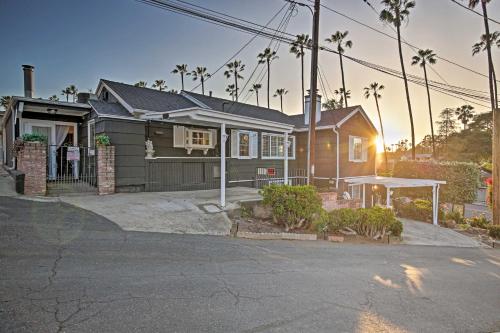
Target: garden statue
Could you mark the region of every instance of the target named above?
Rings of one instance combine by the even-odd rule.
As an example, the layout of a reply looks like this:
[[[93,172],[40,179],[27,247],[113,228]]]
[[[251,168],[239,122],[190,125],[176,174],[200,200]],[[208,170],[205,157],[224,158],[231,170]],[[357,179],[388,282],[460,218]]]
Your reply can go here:
[[[153,157],[154,152],[153,145],[152,141],[148,139],[145,143],[146,149],[146,159],[152,159]]]

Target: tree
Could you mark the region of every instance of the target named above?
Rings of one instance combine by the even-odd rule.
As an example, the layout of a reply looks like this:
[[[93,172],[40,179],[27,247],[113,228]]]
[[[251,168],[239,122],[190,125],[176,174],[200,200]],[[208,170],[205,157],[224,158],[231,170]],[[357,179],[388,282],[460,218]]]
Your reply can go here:
[[[427,70],[426,65],[432,65],[436,63],[436,53],[435,55],[431,49],[427,49],[425,50],[419,50],[417,55],[413,56],[412,61],[412,65],[419,65],[423,68],[428,100],[429,117],[430,117],[431,132],[432,148],[433,156],[436,156],[435,140],[434,131],[434,127],[432,112],[430,91],[429,87],[427,74]]]
[[[271,51],[271,50],[268,46],[263,52],[258,54],[258,63],[260,64],[264,64],[264,62],[267,66],[267,107],[270,108],[270,67],[271,61],[278,58],[278,56],[276,56],[276,51]]]
[[[490,34],[488,39],[486,34],[481,35],[479,43],[474,44],[472,48],[472,52],[473,56],[483,51],[488,51],[488,46],[495,46],[500,48],[500,32],[496,31]],[[494,68],[492,67],[493,88],[495,99],[495,107],[498,108],[498,102],[497,98],[498,94],[497,88],[496,75]]]
[[[228,92],[232,99],[232,101],[235,101],[235,96],[237,96],[237,89],[240,89],[235,87],[235,84],[230,84],[226,87],[225,91]]]
[[[69,102],[69,95],[73,94],[72,93],[70,89],[70,87],[67,87],[61,91],[61,95],[65,95],[66,97],[67,102]]]
[[[301,62],[301,88],[302,104],[303,114],[305,114],[305,86],[304,88],[305,83],[304,76],[304,57],[305,53],[304,48],[309,47],[312,43],[312,41],[307,34],[300,34],[302,35],[297,35],[297,37],[290,48],[290,53],[295,54],[296,58],[300,58]]]
[[[281,112],[285,112],[283,110],[283,96],[287,94],[288,92],[287,90],[283,88],[278,88],[280,89],[277,89],[274,95],[274,97],[279,97],[280,99],[280,104]]]
[[[467,127],[467,123],[474,118],[474,109],[475,108],[470,105],[464,105],[462,106],[457,108],[455,112],[455,113],[458,117],[458,118],[462,123],[464,127],[464,131]]]
[[[184,90],[184,76],[189,76],[190,74],[188,71],[188,65],[186,64],[179,64],[181,65],[176,65],[174,69],[173,69],[171,73],[175,74],[179,74],[181,78],[181,90]]]
[[[258,83],[254,84],[253,83],[252,89],[251,87],[250,92],[255,92],[256,96],[257,107],[258,105],[259,107],[259,90],[261,89],[262,85]]]
[[[439,129],[440,142],[441,142],[443,146],[445,151],[447,150],[448,138],[452,133],[456,132],[456,121],[454,118],[455,112],[456,111],[450,108],[445,108],[447,109],[442,110],[439,117],[441,120],[437,122]]]
[[[415,159],[415,134],[412,110],[407,77],[404,64],[401,35],[401,27],[402,23],[407,22],[410,14],[410,10],[415,7],[415,2],[412,0],[382,0],[382,4],[386,7],[380,12],[380,20],[386,23],[394,25],[396,29],[397,35],[399,55],[404,83],[407,102],[411,128],[412,150],[412,159]]]
[[[345,50],[344,48],[352,48],[353,43],[350,40],[344,41],[348,34],[348,31],[342,32],[338,31],[334,34],[332,34],[330,38],[324,40],[331,43],[337,45],[337,50],[339,55],[340,61],[341,70],[342,84],[344,94],[345,106],[348,106],[347,102],[347,98],[346,92],[347,92],[345,83],[343,63],[343,59],[342,55],[344,54]]]
[[[339,88],[334,91],[334,95],[338,97],[338,103],[340,107],[339,108],[347,107],[347,98],[348,100],[351,96],[351,92],[350,90],[344,91],[344,89],[343,88]],[[344,102],[345,99],[345,104]]]
[[[175,89],[171,89],[169,92],[171,93],[178,94],[178,91]]]
[[[136,83],[133,85],[136,87],[146,88],[147,86],[147,82],[143,81],[140,81]]]
[[[199,79],[201,83],[202,90],[202,94],[205,95],[204,90],[204,84],[206,79],[211,77],[211,74],[207,73],[207,68],[205,67],[196,67],[196,69],[191,72],[194,82],[195,81]]]
[[[50,101],[59,101],[59,99],[57,95],[53,95],[48,98]]]
[[[233,60],[235,61],[226,64],[227,69],[224,73],[224,74],[228,79],[232,77],[234,78],[234,97],[236,102],[238,102],[238,90],[239,92],[238,83],[238,79],[243,79],[243,77],[240,73],[245,70],[245,66],[241,61],[237,60]]]
[[[76,86],[75,85],[71,85],[67,88],[69,88],[70,94],[72,95],[72,99],[74,103],[75,102],[78,92],[78,90]]]
[[[384,85],[380,85],[376,82],[372,82],[369,86],[364,88],[364,95],[367,99],[373,96],[376,104],[380,126],[384,151],[384,156],[385,160],[386,170],[389,170],[388,165],[388,159],[384,131],[383,126],[379,104],[378,100],[382,98],[380,91],[385,89]]]
[[[3,110],[7,110],[7,109],[9,105],[12,100],[12,97],[10,96],[2,96],[0,101],[0,105],[5,109]]]
[[[326,101],[322,103],[322,106],[324,110],[332,110],[339,109],[343,107],[341,101],[338,101],[334,98],[330,98],[332,99],[327,99]]]
[[[155,80],[155,81],[152,87],[154,88],[158,88],[159,91],[163,91],[163,90],[167,89],[166,82],[165,80],[159,79],[160,80]]]

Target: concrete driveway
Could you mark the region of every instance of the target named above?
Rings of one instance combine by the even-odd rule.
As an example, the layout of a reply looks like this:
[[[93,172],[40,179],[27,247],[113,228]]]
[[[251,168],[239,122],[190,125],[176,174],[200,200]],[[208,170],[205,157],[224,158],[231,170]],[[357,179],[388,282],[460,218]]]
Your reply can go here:
[[[423,222],[400,218],[403,224],[403,243],[410,245],[448,246],[455,247],[481,247],[484,245],[472,238],[468,237],[450,229]]]
[[[125,231],[103,217],[61,202],[46,203],[0,197],[0,332],[66,332],[319,332],[420,332],[424,333],[481,332],[495,332],[500,330],[500,296],[500,252],[495,249],[433,247],[332,244],[328,242],[259,241],[195,235],[182,235]]]
[[[257,189],[237,187],[227,189],[226,203],[226,210],[222,211],[219,207],[219,190],[192,191],[180,192],[155,192],[133,193],[122,193],[105,196],[61,196],[60,200],[103,216],[120,226],[123,230],[132,231],[159,232],[181,234],[229,235],[231,227],[231,222],[227,216],[227,211],[238,207],[238,202],[246,200],[255,200],[260,198]]]

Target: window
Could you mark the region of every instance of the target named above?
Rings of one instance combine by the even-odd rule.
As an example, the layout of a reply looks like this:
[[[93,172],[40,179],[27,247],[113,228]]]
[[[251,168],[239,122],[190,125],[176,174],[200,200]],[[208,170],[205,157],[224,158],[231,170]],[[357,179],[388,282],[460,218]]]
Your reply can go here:
[[[362,192],[361,186],[363,185],[359,185],[360,184],[356,185],[350,185],[351,189],[350,193],[351,197],[351,199],[361,199],[361,190]]]
[[[367,161],[368,141],[366,138],[351,136],[349,138],[349,161],[354,162],[365,162]]]
[[[187,140],[187,144],[186,146],[193,148],[212,148],[212,132],[207,130],[201,130],[195,129],[197,130],[188,130]]]
[[[257,132],[242,130],[231,130],[231,157],[241,159],[250,159],[258,157],[258,136]]]
[[[95,126],[95,120],[90,120],[88,123],[87,127],[88,145],[88,155],[91,156],[95,155],[95,144],[96,140],[95,135],[96,137]]]
[[[262,133],[262,159],[284,159],[284,151],[285,147],[284,142],[284,135],[280,134]],[[295,159],[295,136],[288,136],[288,159]]]

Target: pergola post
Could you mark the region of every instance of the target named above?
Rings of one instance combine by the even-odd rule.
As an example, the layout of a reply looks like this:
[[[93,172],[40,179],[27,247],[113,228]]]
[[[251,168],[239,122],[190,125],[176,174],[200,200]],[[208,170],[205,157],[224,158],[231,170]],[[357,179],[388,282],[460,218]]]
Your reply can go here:
[[[221,150],[220,171],[220,205],[223,209],[226,204],[226,141],[227,137],[226,132],[226,124],[221,122],[221,132],[220,137],[221,147],[220,152]]]
[[[366,184],[364,183],[363,182],[362,198],[362,208],[366,208]]]
[[[391,208],[391,188],[389,187],[387,187],[386,200],[386,206],[387,208]]]
[[[438,184],[433,187],[434,200],[433,201],[434,216],[433,219],[433,224],[437,226],[438,225],[439,211],[439,188],[440,188],[439,184]]]
[[[287,185],[288,185],[288,164],[289,160],[288,151],[289,145],[288,136],[288,132],[285,132],[284,135],[284,184]]]

